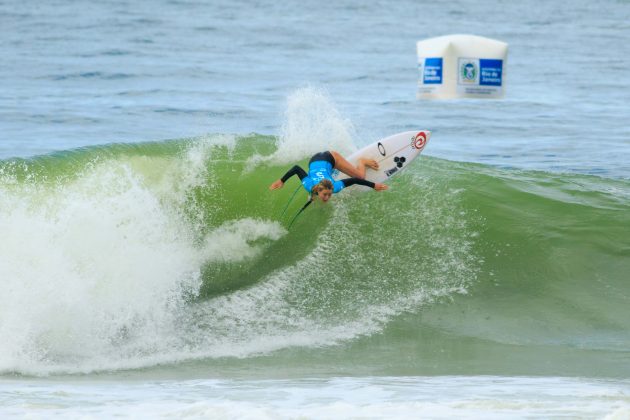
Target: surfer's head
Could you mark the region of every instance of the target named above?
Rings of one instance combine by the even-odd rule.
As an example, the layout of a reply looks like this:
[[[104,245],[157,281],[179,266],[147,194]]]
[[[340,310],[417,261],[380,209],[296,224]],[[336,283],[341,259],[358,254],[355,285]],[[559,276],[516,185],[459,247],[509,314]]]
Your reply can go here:
[[[323,202],[327,202],[331,197],[333,193],[333,185],[330,180],[324,179],[313,187],[312,193],[320,198]]]

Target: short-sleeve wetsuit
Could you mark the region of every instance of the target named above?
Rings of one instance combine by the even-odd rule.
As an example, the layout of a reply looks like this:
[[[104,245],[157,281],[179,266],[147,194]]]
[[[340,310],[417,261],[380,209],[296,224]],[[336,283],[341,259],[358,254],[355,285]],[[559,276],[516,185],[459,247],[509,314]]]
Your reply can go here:
[[[315,186],[325,179],[331,181],[333,188],[333,193],[338,193],[344,188],[357,184],[367,186],[371,188],[376,187],[373,182],[358,178],[349,178],[341,180],[335,180],[332,176],[335,161],[330,151],[316,153],[310,160],[309,165],[309,170],[308,174],[298,165],[293,166],[281,179],[283,183],[294,175],[298,176],[307,192],[311,193],[314,186]]]

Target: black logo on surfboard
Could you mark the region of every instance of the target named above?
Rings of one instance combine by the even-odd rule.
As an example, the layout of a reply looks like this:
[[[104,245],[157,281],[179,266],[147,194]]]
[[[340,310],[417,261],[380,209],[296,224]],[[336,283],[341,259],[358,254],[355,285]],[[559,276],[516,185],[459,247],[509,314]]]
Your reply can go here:
[[[406,158],[404,157],[405,156],[401,157],[396,156],[395,158],[394,156],[394,162],[396,163],[396,167],[393,168],[385,171],[386,176],[390,177],[395,173],[401,168],[402,168],[405,162],[406,162]]]
[[[384,145],[383,145],[380,141],[377,146],[378,146],[379,153],[383,156],[386,156],[386,153]]]

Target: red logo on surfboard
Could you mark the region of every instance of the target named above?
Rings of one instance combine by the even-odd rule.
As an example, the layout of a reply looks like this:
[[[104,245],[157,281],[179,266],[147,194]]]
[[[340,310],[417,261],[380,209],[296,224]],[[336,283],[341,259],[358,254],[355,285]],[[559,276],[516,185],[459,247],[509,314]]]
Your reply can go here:
[[[414,138],[412,138],[412,147],[416,149],[420,150],[425,146],[426,142],[426,135],[424,132],[420,132],[416,134]]]

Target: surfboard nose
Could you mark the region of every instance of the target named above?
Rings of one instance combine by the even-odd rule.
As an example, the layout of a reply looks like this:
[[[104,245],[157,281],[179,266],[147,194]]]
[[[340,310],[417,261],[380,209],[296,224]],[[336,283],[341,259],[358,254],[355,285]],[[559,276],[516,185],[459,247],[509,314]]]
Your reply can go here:
[[[424,148],[428,141],[432,132],[424,130],[418,132],[413,136],[412,141],[412,146],[413,148],[421,151]]]

